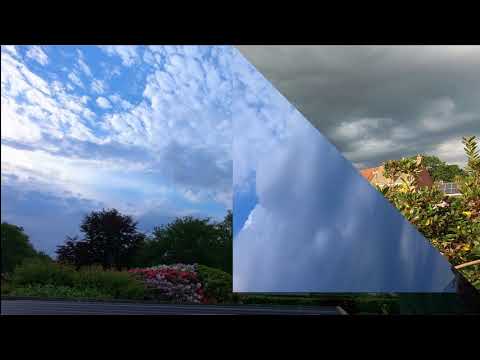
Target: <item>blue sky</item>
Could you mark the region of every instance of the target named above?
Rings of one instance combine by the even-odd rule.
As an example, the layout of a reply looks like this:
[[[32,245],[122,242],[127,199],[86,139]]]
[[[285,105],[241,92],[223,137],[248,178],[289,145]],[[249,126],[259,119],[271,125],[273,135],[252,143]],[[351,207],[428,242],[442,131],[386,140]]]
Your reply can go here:
[[[90,210],[114,207],[138,220],[141,231],[151,231],[153,227],[185,215],[204,216],[221,219],[232,206],[232,104],[236,101],[238,107],[251,107],[241,93],[234,99],[233,89],[242,73],[250,71],[249,65],[235,48],[225,46],[1,46],[1,188],[1,219],[23,226],[37,249],[53,254],[56,246],[64,241],[66,235],[77,235],[82,216]]]

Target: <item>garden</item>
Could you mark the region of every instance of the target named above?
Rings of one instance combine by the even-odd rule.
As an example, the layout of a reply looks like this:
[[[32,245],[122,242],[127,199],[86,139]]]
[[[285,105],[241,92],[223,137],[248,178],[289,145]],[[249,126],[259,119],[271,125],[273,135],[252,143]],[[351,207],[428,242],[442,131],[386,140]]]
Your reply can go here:
[[[62,245],[58,246],[55,259],[34,249],[22,227],[7,223],[1,223],[1,265],[2,269],[1,292],[2,298],[55,298],[79,300],[119,300],[203,304],[258,304],[304,306],[309,305],[341,305],[347,312],[355,314],[369,313],[380,314],[446,312],[463,313],[464,307],[453,294],[349,294],[249,295],[232,293],[232,215],[231,210],[221,222],[190,217],[179,218],[168,224],[157,227],[149,235],[138,232],[136,221],[114,209],[105,209],[86,214],[80,226],[83,239],[67,237]],[[417,180],[419,171],[428,165],[422,156],[385,162],[385,176],[392,178],[392,185],[377,187],[380,192],[475,286],[480,290],[480,158],[475,137],[462,139],[468,161],[466,168],[454,176],[461,190],[461,196],[448,197],[437,187],[418,187]],[[401,174],[406,174],[400,184],[394,184]],[[439,178],[445,172],[437,171]]]

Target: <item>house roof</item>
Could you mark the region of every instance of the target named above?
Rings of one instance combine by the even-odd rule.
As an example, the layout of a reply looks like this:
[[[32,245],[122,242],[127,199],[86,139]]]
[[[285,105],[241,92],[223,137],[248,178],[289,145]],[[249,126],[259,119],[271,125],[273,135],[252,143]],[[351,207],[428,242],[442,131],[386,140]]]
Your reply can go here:
[[[374,179],[374,182],[384,183],[386,180],[383,175],[384,170],[384,166],[380,166],[378,167],[368,168],[360,171],[361,175],[365,177],[368,181],[372,182]],[[425,168],[420,173],[418,180],[418,186],[429,186],[433,185],[433,181],[429,173]]]
[[[374,175],[374,170],[377,168],[368,168],[360,171],[362,176],[363,176],[369,181],[371,181]]]

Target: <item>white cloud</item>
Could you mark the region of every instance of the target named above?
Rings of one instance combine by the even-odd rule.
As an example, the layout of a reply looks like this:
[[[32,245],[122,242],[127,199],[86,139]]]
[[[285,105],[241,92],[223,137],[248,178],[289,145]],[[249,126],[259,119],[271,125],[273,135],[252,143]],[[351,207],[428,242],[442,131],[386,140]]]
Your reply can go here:
[[[76,72],[71,72],[68,74],[68,78],[76,85],[82,88],[84,88],[84,84],[83,83],[79,77]]]
[[[447,140],[441,143],[436,146],[432,153],[448,163],[452,164],[456,164],[463,168],[466,164],[467,160],[461,141],[462,140],[455,137]]]
[[[40,46],[33,46],[31,47],[30,47],[26,54],[29,58],[33,59],[42,65],[46,65],[48,62],[48,57],[47,55]]]
[[[100,46],[100,48],[110,55],[116,55],[120,57],[124,66],[131,66],[139,60],[139,55],[137,51],[137,46],[115,45],[108,45],[106,46]]]
[[[101,201],[114,201],[111,194],[107,194],[98,187],[107,186],[112,190],[126,188],[134,189],[142,188],[146,191],[157,191],[139,177],[131,177],[132,173],[144,171],[144,164],[138,163],[127,163],[123,161],[117,161],[86,159],[80,159],[51,154],[42,150],[24,150],[1,144],[2,157],[1,168],[3,180],[9,175],[15,175],[16,181],[28,186],[33,186],[38,190],[55,192],[60,195],[66,191],[71,193],[80,194],[83,198]]]
[[[85,62],[83,53],[79,48],[77,51],[78,57],[79,55],[78,61],[78,65],[81,70],[89,77],[92,77],[92,73],[90,68]]]
[[[94,79],[91,83],[91,90],[98,94],[103,94],[105,90],[106,86],[106,85],[103,81],[96,79]]]
[[[13,45],[2,45],[1,47],[2,51],[4,50],[9,52],[13,55],[17,55],[16,47]]]
[[[117,94],[114,94],[109,96],[110,101],[112,101],[114,103],[118,103],[122,101],[122,100],[121,96]]]
[[[21,62],[6,54],[2,54],[1,68],[2,76],[2,139],[9,139],[24,143],[34,144],[43,149],[52,148],[50,144],[46,143],[42,133],[58,139],[69,138],[87,140],[97,143],[102,142],[83,123],[83,118],[87,121],[92,118],[91,114],[84,111],[89,97],[71,95],[65,91],[63,84],[56,80],[50,83],[33,73]],[[18,96],[23,97],[24,101],[17,101]]]
[[[27,117],[22,116],[17,113],[18,107],[12,99],[2,96],[1,99],[1,135],[2,139],[20,141],[26,143],[34,143],[38,141],[42,138],[41,129],[32,121]]]
[[[97,105],[104,109],[108,109],[111,108],[111,105],[109,101],[104,97],[98,97],[96,101]]]

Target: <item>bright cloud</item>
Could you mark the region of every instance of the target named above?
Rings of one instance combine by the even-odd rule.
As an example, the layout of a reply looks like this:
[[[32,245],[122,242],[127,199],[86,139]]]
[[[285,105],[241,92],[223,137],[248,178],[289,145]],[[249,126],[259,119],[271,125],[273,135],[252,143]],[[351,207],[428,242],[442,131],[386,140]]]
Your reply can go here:
[[[107,46],[100,46],[107,54],[112,55],[116,55],[120,57],[122,61],[122,64],[126,66],[130,66],[134,64],[138,59],[137,46],[114,46],[111,45]]]
[[[33,59],[42,65],[46,65],[48,62],[48,57],[47,55],[40,46],[33,46],[31,47],[30,47],[26,54],[29,58]]]
[[[232,205],[231,114],[232,89],[235,82],[230,66],[237,53],[232,47],[103,47],[44,47],[43,51],[49,58],[42,68],[38,67],[39,52],[23,46],[2,47],[1,69],[2,133],[2,218],[26,226],[35,244],[51,253],[66,234],[50,232],[49,222],[55,212],[66,222],[62,231],[78,228],[81,212],[66,212],[66,203],[70,202],[83,211],[100,207],[116,207],[139,218],[141,227],[149,231],[161,222],[171,220],[176,216],[191,214],[221,218]],[[51,215],[42,214],[41,207],[48,207]],[[55,240],[44,238],[47,234]]]
[[[98,94],[103,94],[105,90],[105,84],[103,81],[96,79],[94,79],[91,83],[91,87],[92,91]]]
[[[98,97],[96,101],[96,102],[101,108],[106,109],[111,108],[111,105],[109,101],[104,97]]]

